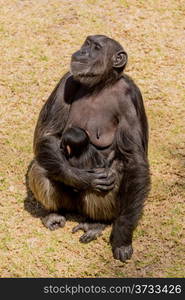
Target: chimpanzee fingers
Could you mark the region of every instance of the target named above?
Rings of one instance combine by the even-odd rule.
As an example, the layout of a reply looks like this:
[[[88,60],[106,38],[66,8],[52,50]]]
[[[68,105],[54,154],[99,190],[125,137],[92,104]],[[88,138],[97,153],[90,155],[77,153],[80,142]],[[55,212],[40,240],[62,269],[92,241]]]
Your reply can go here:
[[[108,179],[107,175],[108,174],[104,172],[104,173],[95,174],[94,179],[95,180],[101,180],[101,179],[105,180],[106,179],[107,180]]]
[[[124,262],[128,259],[130,259],[133,253],[133,250],[132,245],[127,245],[129,246],[124,246],[118,247],[114,249],[113,254],[114,258],[123,262]]]
[[[102,185],[97,185],[95,189],[95,190],[99,192],[106,191],[104,192],[112,190],[114,188],[114,184],[108,186]]]
[[[115,183],[115,177],[113,176],[110,177],[105,179],[105,178],[96,179],[95,178],[94,183],[95,187],[97,185],[103,185],[107,186],[111,185]]]
[[[107,176],[108,174],[108,173],[107,169],[103,168],[92,168],[94,169],[89,169],[88,172],[89,173],[93,174],[97,176]]]
[[[100,168],[96,169],[92,169],[92,173],[90,174],[93,174],[94,179],[94,183],[97,184],[98,184],[98,180],[104,180],[104,183],[103,184],[107,185],[111,185],[114,181],[115,183],[115,173],[111,171],[113,170],[108,170],[104,168]],[[101,185],[103,183],[99,181]]]
[[[95,168],[93,169],[94,173],[98,174],[105,173],[107,174],[108,173],[106,168]]]
[[[94,189],[98,191],[108,191],[113,189],[115,185],[115,178],[110,178],[106,180],[95,180],[94,183]]]

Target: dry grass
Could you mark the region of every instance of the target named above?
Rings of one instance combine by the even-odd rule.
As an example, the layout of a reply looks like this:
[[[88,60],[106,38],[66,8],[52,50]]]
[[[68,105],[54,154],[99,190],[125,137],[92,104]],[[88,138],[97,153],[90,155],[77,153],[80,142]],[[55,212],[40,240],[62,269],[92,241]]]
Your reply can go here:
[[[185,93],[183,77],[185,34],[185,8],[183,0],[133,0],[129,1],[123,0],[80,0],[76,1],[68,0],[38,1],[0,0],[0,54],[1,60],[0,93],[0,189],[1,193],[0,204],[0,276],[5,277],[165,277],[184,277],[184,246],[185,242],[184,227],[184,177],[184,131]],[[113,259],[108,239],[110,232],[109,227],[102,237],[86,246],[78,242],[79,234],[71,235],[71,228],[77,223],[71,220],[65,228],[51,232],[44,228],[39,219],[30,214],[24,207],[26,202],[25,172],[32,157],[32,142],[33,132],[40,109],[62,74],[68,69],[70,56],[79,46],[87,35],[96,33],[109,35],[123,44],[129,55],[129,64],[126,72],[135,79],[142,91],[150,124],[150,158],[153,186],[145,208],[145,213],[135,233],[134,240],[134,254],[132,260],[124,264]]]

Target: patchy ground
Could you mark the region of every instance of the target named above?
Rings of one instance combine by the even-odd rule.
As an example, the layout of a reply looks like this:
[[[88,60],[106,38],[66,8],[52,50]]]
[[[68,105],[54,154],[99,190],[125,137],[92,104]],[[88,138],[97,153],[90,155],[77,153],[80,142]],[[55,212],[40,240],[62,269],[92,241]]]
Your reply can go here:
[[[183,0],[137,0],[115,0],[111,1],[105,0],[57,0],[49,1],[45,0],[33,1],[0,0],[0,58],[1,64],[0,87],[0,226],[0,276],[7,277],[185,277],[184,253],[185,237],[184,233],[185,197],[185,174],[184,167],[185,157],[184,146],[185,136],[184,123],[185,107],[184,68],[185,58],[184,53],[185,37],[185,8]],[[80,244],[78,239],[81,234],[71,235],[71,229],[77,223],[73,220],[68,222],[66,228],[51,232],[42,226],[39,216],[34,213],[34,204],[26,199],[25,175],[32,156],[32,141],[35,124],[41,107],[62,75],[68,68],[70,56],[79,46],[87,35],[96,33],[109,35],[122,43],[129,55],[129,64],[126,71],[138,84],[143,94],[150,125],[150,145],[149,154],[152,176],[152,188],[143,217],[134,235],[134,254],[131,260],[124,264],[113,259],[109,243],[110,227],[106,230],[101,238],[87,245]]]

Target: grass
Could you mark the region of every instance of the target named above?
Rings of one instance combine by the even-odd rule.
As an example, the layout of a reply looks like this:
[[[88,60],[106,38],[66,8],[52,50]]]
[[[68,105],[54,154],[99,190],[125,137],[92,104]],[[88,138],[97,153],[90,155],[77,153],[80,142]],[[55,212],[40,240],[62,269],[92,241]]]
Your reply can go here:
[[[184,252],[185,237],[184,232],[185,195],[184,172],[185,155],[184,150],[184,130],[185,94],[183,73],[184,57],[184,19],[185,9],[183,0],[151,0],[147,1],[105,0],[82,0],[74,1],[68,0],[38,1],[0,0],[0,54],[1,60],[0,93],[0,209],[0,277],[181,277],[185,277]],[[109,243],[110,227],[106,229],[102,237],[87,245],[79,244],[80,232],[72,236],[71,229],[76,225],[76,221],[69,221],[64,229],[51,232],[44,228],[39,218],[26,209],[26,200],[25,173],[32,157],[32,144],[34,128],[41,108],[59,79],[68,69],[71,54],[79,47],[88,34],[105,34],[119,41],[125,48],[129,55],[129,63],[126,71],[138,84],[143,94],[150,125],[150,142],[149,155],[152,177],[152,189],[145,207],[144,215],[134,235],[134,253],[132,259],[124,264],[113,259]]]

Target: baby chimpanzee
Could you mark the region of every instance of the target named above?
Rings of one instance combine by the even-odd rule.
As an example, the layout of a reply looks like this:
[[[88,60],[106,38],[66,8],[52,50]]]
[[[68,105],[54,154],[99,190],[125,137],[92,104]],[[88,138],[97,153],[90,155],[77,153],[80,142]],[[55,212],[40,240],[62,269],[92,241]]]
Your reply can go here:
[[[64,132],[62,136],[61,147],[62,151],[66,158],[69,162],[71,166],[76,167],[83,169],[83,168],[87,169],[96,168],[103,168],[108,167],[114,157],[114,156],[113,152],[110,153],[108,158],[105,159],[105,156],[98,150],[96,148],[90,141],[88,133],[85,130],[78,127],[71,127],[64,131]]]

